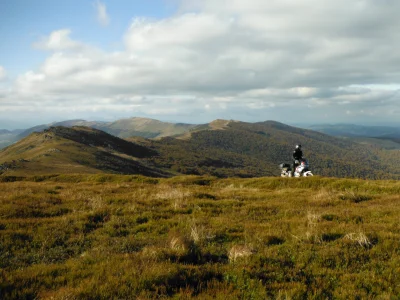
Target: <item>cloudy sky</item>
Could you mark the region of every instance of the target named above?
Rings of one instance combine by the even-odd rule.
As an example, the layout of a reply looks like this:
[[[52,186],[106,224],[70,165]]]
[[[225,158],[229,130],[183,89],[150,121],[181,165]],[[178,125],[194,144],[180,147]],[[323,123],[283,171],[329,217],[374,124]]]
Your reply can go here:
[[[148,117],[166,121],[193,123],[204,123],[219,118],[253,122],[268,120],[276,120],[287,124],[304,123],[330,123],[383,124],[400,121],[400,0],[390,0],[154,0],[0,0],[0,128],[11,129],[70,119],[109,120],[131,117]]]

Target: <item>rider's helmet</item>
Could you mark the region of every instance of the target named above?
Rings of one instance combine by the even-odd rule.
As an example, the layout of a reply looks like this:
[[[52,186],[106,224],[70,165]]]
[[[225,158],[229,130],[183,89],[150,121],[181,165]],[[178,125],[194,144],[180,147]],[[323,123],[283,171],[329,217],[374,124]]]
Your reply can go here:
[[[295,148],[297,149],[301,149],[301,145],[299,144],[297,144]]]

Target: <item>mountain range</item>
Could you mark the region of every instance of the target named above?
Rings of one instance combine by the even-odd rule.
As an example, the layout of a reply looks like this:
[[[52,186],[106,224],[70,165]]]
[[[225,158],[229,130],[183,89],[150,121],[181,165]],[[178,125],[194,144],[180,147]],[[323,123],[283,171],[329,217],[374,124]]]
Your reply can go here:
[[[216,120],[208,124],[196,125],[165,123],[154,120],[135,118],[111,123],[97,122],[89,122],[77,120],[44,128],[37,128],[40,132],[24,132],[20,133],[24,138],[0,151],[0,172],[4,175],[16,175],[62,173],[104,173],[137,174],[166,177],[182,174],[211,175],[221,177],[238,177],[279,176],[278,165],[282,162],[290,162],[294,144],[301,143],[314,173],[322,176],[339,177],[351,177],[375,179],[400,179],[400,164],[399,149],[389,149],[371,144],[360,144],[351,140],[332,136],[311,130],[294,127],[272,121],[250,123],[228,120]]]
[[[135,118],[122,119],[111,122],[93,121],[89,121],[78,119],[39,125],[26,129],[12,130],[14,131],[4,130],[0,130],[0,149],[5,147],[25,137],[34,132],[40,132],[51,127],[64,126],[64,127],[83,126],[98,129],[113,135],[124,138],[134,136],[139,136],[147,138],[158,138],[166,136],[172,136],[182,134],[188,131],[192,128],[198,126],[198,125],[180,123],[172,123],[164,122],[152,119],[133,117]]]
[[[39,125],[26,129],[8,130],[0,129],[0,149],[1,149],[27,136],[33,132],[39,132],[50,127],[65,126],[65,127],[80,126],[90,127],[101,130],[118,137],[125,138],[136,136],[155,139],[168,136],[178,136],[197,128],[202,128],[202,125],[195,124],[175,123],[164,122],[157,120],[146,118],[133,117],[133,118],[122,119],[111,122],[97,121],[89,121],[78,119]],[[368,126],[349,124],[318,124],[310,125],[302,124],[295,127],[297,127],[311,130],[337,137],[349,138],[356,142],[367,144],[378,145],[389,149],[400,148],[400,126]],[[203,127],[208,125],[206,123]]]
[[[111,122],[76,120],[70,120],[41,125],[30,128],[19,133],[19,139],[26,136],[33,132],[39,132],[50,127],[65,126],[63,127],[82,126],[95,128],[116,136],[124,138],[134,136],[139,136],[147,138],[155,138],[178,135],[184,133],[197,126],[197,125],[178,123],[172,123],[164,122],[152,119],[133,117],[135,118],[122,119]]]
[[[346,137],[364,137],[388,139],[400,139],[400,126],[367,126],[351,124],[318,124],[316,125],[310,125],[305,128],[316,131],[328,134],[328,135]]]

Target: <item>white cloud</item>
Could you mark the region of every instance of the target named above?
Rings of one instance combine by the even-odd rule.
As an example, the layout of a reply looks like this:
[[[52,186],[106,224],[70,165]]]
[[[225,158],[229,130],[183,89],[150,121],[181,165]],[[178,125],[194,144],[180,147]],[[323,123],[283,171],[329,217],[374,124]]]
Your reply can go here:
[[[4,67],[0,66],[0,81],[1,81],[5,79],[7,75],[6,74],[6,69],[5,71]]]
[[[123,38],[126,48],[118,52],[106,52],[70,38],[72,32],[67,29],[55,31],[35,45],[40,48],[53,51],[39,68],[19,76],[9,97],[27,105],[40,106],[40,103],[68,111],[70,107],[78,105],[81,111],[96,109],[106,115],[108,110],[120,115],[137,113],[157,115],[175,115],[191,122],[193,114],[200,119],[214,116],[221,118],[264,120],[290,115],[292,121],[303,117],[295,117],[300,112],[325,121],[328,114],[333,120],[346,116],[346,111],[356,111],[366,115],[375,110],[375,116],[389,116],[394,120],[400,116],[388,112],[398,111],[398,94],[395,88],[381,88],[400,86],[399,56],[400,44],[400,21],[396,13],[400,8],[400,2],[391,0],[378,3],[371,0],[359,0],[352,2],[341,0],[296,0],[268,1],[264,0],[232,1],[205,0],[201,1],[182,1],[180,12],[168,18],[154,20],[135,18]],[[107,16],[105,5],[97,1],[97,10]]]
[[[57,51],[70,50],[81,50],[85,47],[84,44],[73,40],[70,38],[71,30],[67,29],[57,30],[52,32],[48,37],[44,37],[38,42],[34,43],[34,47],[38,49],[45,50]]]
[[[229,33],[230,22],[219,18],[217,16],[209,14],[198,14],[191,13],[171,18],[158,21],[153,21],[139,18],[134,19],[126,35],[126,43],[129,51],[160,50],[160,47],[184,48],[190,46],[197,46],[206,44]],[[163,48],[168,51],[168,49]]]
[[[99,1],[98,1],[94,3],[97,15],[97,19],[100,25],[104,26],[108,26],[110,22],[110,18],[107,13],[106,5],[103,3]]]

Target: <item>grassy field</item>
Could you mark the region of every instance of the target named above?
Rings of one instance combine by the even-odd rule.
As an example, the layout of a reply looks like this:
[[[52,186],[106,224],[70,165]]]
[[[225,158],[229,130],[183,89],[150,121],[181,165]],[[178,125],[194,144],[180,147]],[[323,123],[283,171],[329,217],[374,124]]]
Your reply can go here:
[[[288,178],[224,179],[190,176],[158,179],[135,176],[103,175],[56,175],[29,177],[0,177],[0,299],[151,299],[155,298],[200,299],[400,299],[400,182],[325,178]]]

